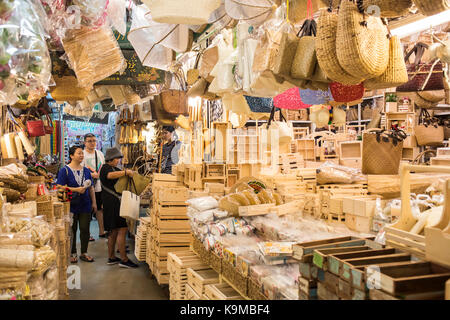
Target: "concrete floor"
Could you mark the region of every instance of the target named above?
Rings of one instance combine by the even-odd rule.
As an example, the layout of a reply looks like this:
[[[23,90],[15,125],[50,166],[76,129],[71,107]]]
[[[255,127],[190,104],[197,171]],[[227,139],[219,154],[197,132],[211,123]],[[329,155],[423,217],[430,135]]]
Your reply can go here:
[[[118,265],[107,265],[107,239],[98,238],[98,223],[94,219],[91,223],[91,234],[97,240],[89,243],[88,254],[96,260],[92,264],[79,260],[77,264],[81,270],[81,290],[75,289],[69,291],[69,300],[168,300],[169,296],[167,286],[161,288],[154,277],[152,277],[147,263],[137,261],[134,255],[134,241],[130,239],[126,240],[130,251],[128,257],[139,264],[139,268],[135,269],[120,268]],[[78,233],[78,255],[80,254],[79,231]]]

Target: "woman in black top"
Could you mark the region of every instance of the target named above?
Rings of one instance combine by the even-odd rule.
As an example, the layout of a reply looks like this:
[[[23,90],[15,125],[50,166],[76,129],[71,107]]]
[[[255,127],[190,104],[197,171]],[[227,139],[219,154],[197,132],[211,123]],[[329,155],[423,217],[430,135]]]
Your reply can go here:
[[[104,214],[103,217],[105,230],[108,231],[108,256],[109,254],[108,264],[111,265],[119,263],[120,267],[135,268],[138,266],[127,258],[125,245],[126,236],[128,229],[126,219],[120,217],[120,195],[116,193],[114,187],[119,178],[128,175],[129,177],[133,177],[133,170],[122,170],[116,167],[123,156],[117,148],[111,148],[106,151],[105,160],[106,163],[102,166],[100,173],[100,179],[102,186],[102,198],[104,210]],[[118,246],[121,258],[120,259],[115,256],[115,249],[116,241]]]

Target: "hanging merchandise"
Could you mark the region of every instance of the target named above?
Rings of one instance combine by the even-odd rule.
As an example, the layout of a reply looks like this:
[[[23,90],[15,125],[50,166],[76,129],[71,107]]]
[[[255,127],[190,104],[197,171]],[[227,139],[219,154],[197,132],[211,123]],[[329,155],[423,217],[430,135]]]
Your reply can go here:
[[[291,21],[296,24],[301,23],[304,19],[308,18],[308,6],[311,5],[313,12],[317,12],[321,9],[329,7],[330,4],[336,8],[339,4],[341,0],[314,0],[310,1],[300,0],[286,0],[289,1],[289,9],[288,16]]]
[[[219,60],[219,54],[218,45],[208,47],[206,50],[204,50],[202,55],[201,56],[199,64],[199,74],[202,78],[206,79],[207,82],[212,82],[214,78],[210,75],[211,72]]]
[[[221,0],[191,0],[188,4],[182,0],[142,0],[143,3],[148,6],[152,14],[154,21],[161,23],[171,24],[175,24],[198,25],[207,24],[210,16],[215,10],[219,8],[221,4]]]
[[[93,27],[91,26],[99,27],[105,24],[107,15],[107,8],[110,0],[68,0],[68,6],[72,5],[77,7],[81,16],[81,24],[86,26]]]
[[[337,82],[332,82],[329,87],[333,100],[339,103],[349,103],[354,101],[358,101],[362,99],[364,95],[364,87],[362,83],[358,85],[353,85],[349,86],[341,84]]]
[[[237,89],[243,88],[241,89],[247,93],[251,93],[250,85],[255,81],[256,74],[252,72],[252,67],[254,62],[255,52],[258,44],[258,40],[254,39],[251,26],[245,22],[239,22],[236,28],[237,46],[237,67],[235,71],[235,78],[237,75],[238,79],[237,83],[242,83]]]
[[[245,115],[252,119],[257,120],[268,119],[270,116],[270,112],[261,112],[262,110],[260,104],[259,108],[255,106],[255,102],[256,102],[258,98],[248,97],[251,100],[247,100],[243,94],[231,94],[231,109],[228,109],[240,116],[241,115]],[[255,110],[259,109],[261,111],[257,112],[253,112],[250,107],[248,101],[253,104]],[[227,108],[230,107],[230,103],[227,101]],[[263,108],[264,111],[268,111],[267,108]],[[270,111],[273,109],[270,107]],[[269,100],[264,100],[267,101]]]
[[[44,96],[51,80],[51,64],[45,38],[45,31],[33,4],[28,1],[18,0],[10,1],[2,1],[1,7],[0,24],[0,104],[9,105],[13,105],[18,101],[22,101],[26,104],[30,104],[35,101],[28,100],[32,97],[38,100],[42,97],[41,93],[36,96],[36,92],[43,92]],[[35,5],[40,7],[39,2]]]
[[[346,113],[342,108],[338,107],[334,107],[333,110],[332,124],[336,126],[341,126],[346,124]]]
[[[179,80],[180,88],[179,90],[174,90],[172,89],[164,91],[160,93],[162,106],[165,111],[171,114],[177,115],[182,114],[186,115],[188,112],[187,96],[185,80],[179,75],[176,75]]]
[[[341,65],[338,59],[337,52],[337,43],[336,43],[338,23],[338,15],[330,10],[321,10],[317,27],[317,36],[315,40],[317,60],[321,70],[330,79],[334,81],[349,85],[353,85],[361,83],[364,78],[362,77],[358,77],[353,74],[348,73]]]
[[[403,16],[408,14],[410,9],[412,5],[412,0],[363,0],[363,7],[366,12],[371,9],[372,13],[374,10],[376,14],[379,12],[382,18],[394,18]]]
[[[444,136],[444,127],[439,125],[439,119],[430,116],[429,112],[425,109],[421,109],[419,117],[419,124],[414,127],[414,133],[417,140],[417,144],[420,146],[438,146],[443,144]]]
[[[340,8],[338,22],[336,44],[337,55],[340,64],[346,72],[353,76],[368,79],[382,75],[386,69],[389,61],[389,41],[386,37],[388,33],[387,28],[383,23],[380,18],[366,15],[358,10],[361,7],[356,4],[357,1],[359,5],[362,0],[354,0],[350,1],[343,1]]]
[[[246,22],[253,26],[257,26],[261,24],[270,19],[270,18],[274,13],[277,7],[272,0],[225,0],[225,9],[228,16],[236,20],[241,20]]]
[[[317,128],[322,128],[328,125],[330,121],[330,114],[329,107],[328,107],[324,105],[312,105],[310,109],[310,120],[315,124]]]
[[[316,52],[315,45],[315,41],[317,25],[313,18],[312,19],[313,14],[311,6],[311,0],[308,1],[309,18],[305,21],[300,30],[298,36],[300,37],[297,47],[293,62],[291,68],[291,77],[295,79],[305,79],[309,80],[314,74],[317,62]]]
[[[429,16],[434,15],[439,13],[450,9],[450,2],[447,0],[412,0],[415,5],[419,10],[422,14]]]
[[[244,96],[249,107],[252,112],[259,113],[270,113],[272,109],[273,105],[273,99],[269,98],[263,98],[247,96]]]
[[[222,30],[221,35],[218,36],[218,47],[219,59],[217,63],[213,69],[210,73],[214,78],[209,88],[210,92],[218,94],[233,91],[234,81],[233,68],[235,64],[233,58],[233,54],[235,50],[233,46],[233,34],[232,30]]]
[[[127,16],[126,7],[127,7],[126,0],[109,0],[109,4],[107,8],[107,16],[110,23],[113,28],[118,31],[121,35],[126,36],[127,26],[126,20]]]
[[[394,175],[398,174],[400,162],[402,157],[403,141],[406,137],[406,135],[402,130],[394,131],[386,131],[378,129],[370,129],[370,131],[363,133],[362,170],[362,174],[387,175]]]
[[[112,30],[108,27],[104,27],[96,29],[91,29],[87,27],[82,27],[79,29],[73,29],[67,32],[66,36],[63,40],[63,45],[66,52],[69,63],[75,72],[80,87],[92,87],[93,84],[116,72],[125,70],[126,66],[124,58],[116,40],[113,35]]]
[[[389,60],[388,65],[384,73],[380,76],[376,78],[366,80],[364,83],[364,87],[368,90],[390,88],[397,87],[407,82],[408,82],[408,75],[404,58],[402,47],[400,40],[397,36],[391,36],[389,43]]]
[[[171,114],[164,110],[162,103],[161,95],[156,95],[158,96],[154,96],[153,100],[151,100],[152,112],[152,118],[158,121],[161,125],[166,126],[175,124],[176,114]]]
[[[432,91],[421,91],[417,92],[417,95],[421,97],[421,98],[431,102],[432,103],[438,103],[444,100],[445,100],[445,90],[436,90]]]
[[[311,105],[316,105],[325,104],[329,102],[329,101],[333,99],[330,89],[326,91],[319,90],[303,89],[305,90],[300,90],[300,96],[303,103]]]
[[[167,71],[174,59],[174,51],[158,43],[151,27],[156,25],[156,23],[150,20],[148,13],[149,9],[144,4],[133,8],[132,15],[132,24],[129,32],[127,36],[143,65],[156,68]],[[171,31],[173,28],[168,31]]]
[[[275,112],[277,108],[273,106],[267,125],[268,133],[268,145],[272,145],[272,138],[278,139],[279,145],[284,145],[290,143],[293,138],[293,129],[292,124],[288,124],[281,111],[281,109],[278,109],[280,113],[280,117],[281,121],[274,121]]]
[[[293,110],[304,109],[311,107],[311,105],[303,102],[300,95],[300,91],[299,88],[294,87],[275,97],[274,97],[273,101],[274,105],[278,108],[285,109],[289,109]]]
[[[401,86],[397,87],[397,92],[412,92],[417,91],[440,90],[444,89],[444,82],[443,65],[438,59],[433,62],[425,63],[421,62],[424,52],[429,46],[423,43],[418,43],[405,55],[405,60],[407,63],[407,68],[409,81]],[[408,65],[408,61],[413,52],[415,56],[414,63]]]

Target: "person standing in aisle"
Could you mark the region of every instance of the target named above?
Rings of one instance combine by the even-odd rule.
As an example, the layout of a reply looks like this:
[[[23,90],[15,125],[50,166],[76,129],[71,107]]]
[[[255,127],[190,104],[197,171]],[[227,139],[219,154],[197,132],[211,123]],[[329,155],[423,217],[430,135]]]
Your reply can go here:
[[[84,159],[84,154],[81,146],[76,145],[71,147],[69,150],[70,163],[61,169],[58,174],[57,185],[66,187],[73,193],[70,206],[70,210],[73,215],[72,234],[71,263],[78,263],[76,243],[76,237],[78,225],[80,230],[81,252],[80,259],[86,262],[94,262],[93,258],[87,255],[89,239],[89,226],[91,219],[91,212],[97,210],[96,206],[95,193],[93,186],[93,180],[91,176],[90,170],[81,165]]]
[[[126,236],[128,229],[126,219],[120,217],[120,209],[121,199],[119,194],[115,192],[114,186],[120,177],[127,176],[132,178],[135,173],[131,170],[126,169],[122,170],[117,167],[119,162],[123,157],[122,153],[116,148],[111,148],[106,151],[105,159],[106,163],[102,167],[100,171],[100,179],[102,187],[102,200],[104,208],[103,216],[104,220],[104,227],[108,234],[108,265],[119,264],[120,267],[129,268],[136,268],[139,266],[127,258],[126,249]],[[115,255],[115,251],[116,241],[118,246],[121,258],[117,258]]]
[[[82,164],[90,170],[94,183],[94,187],[97,207],[96,218],[98,223],[99,231],[99,238],[106,238],[104,227],[103,216],[103,210],[101,192],[101,183],[99,179],[99,175],[101,167],[105,163],[105,159],[103,154],[100,150],[96,150],[97,144],[97,140],[95,134],[89,133],[84,136],[84,160]],[[95,241],[91,235],[90,241]]]
[[[172,126],[163,126],[163,138],[165,142],[162,149],[161,169],[161,173],[168,174],[172,174],[172,166],[178,163],[179,160],[178,153],[181,147],[181,142],[175,138],[174,131],[175,133],[175,128]]]

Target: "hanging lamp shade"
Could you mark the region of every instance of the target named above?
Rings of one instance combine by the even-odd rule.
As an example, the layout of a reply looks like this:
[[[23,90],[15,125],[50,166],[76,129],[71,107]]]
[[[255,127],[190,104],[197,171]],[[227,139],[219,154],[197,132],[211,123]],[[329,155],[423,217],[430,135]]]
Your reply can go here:
[[[300,95],[300,90],[297,86],[288,90],[277,96],[273,99],[274,104],[277,108],[294,110],[305,109],[306,109],[312,106],[303,102]]]
[[[304,89],[300,90],[300,95],[301,99],[304,103],[312,105],[317,105],[326,104],[329,102],[328,101],[332,100],[332,96],[330,90],[326,91],[318,90],[305,89],[303,90]]]

